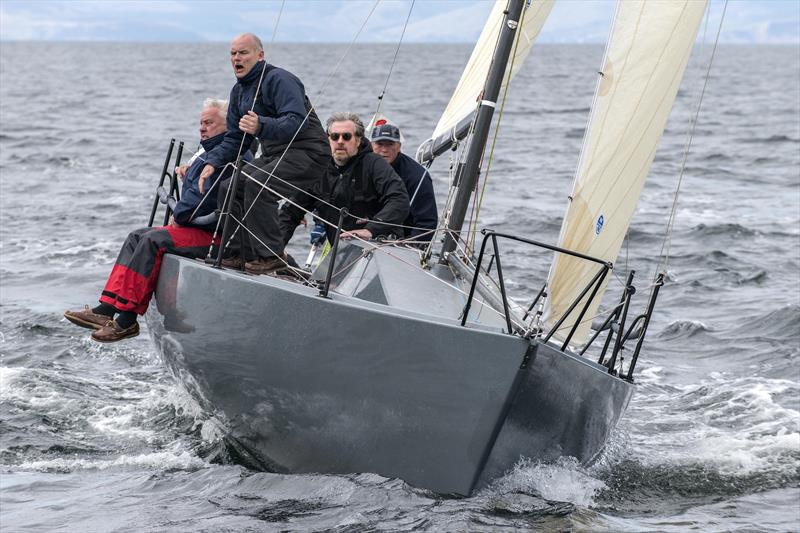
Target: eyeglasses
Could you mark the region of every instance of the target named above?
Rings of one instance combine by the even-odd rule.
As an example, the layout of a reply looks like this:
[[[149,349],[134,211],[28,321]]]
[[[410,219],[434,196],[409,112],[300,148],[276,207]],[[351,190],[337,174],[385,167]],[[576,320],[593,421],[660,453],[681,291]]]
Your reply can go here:
[[[349,141],[353,138],[353,134],[349,132],[341,133],[341,134],[337,132],[333,132],[328,134],[329,138],[335,142],[339,140],[340,136],[345,142]]]

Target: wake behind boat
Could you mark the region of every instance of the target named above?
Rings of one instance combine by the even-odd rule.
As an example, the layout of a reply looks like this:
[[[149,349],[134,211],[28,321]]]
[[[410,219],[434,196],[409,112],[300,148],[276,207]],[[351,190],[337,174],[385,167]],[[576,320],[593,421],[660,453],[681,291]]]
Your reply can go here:
[[[522,457],[546,461],[570,455],[585,463],[597,458],[633,394],[634,371],[663,277],[656,279],[645,311],[631,318],[632,274],[618,301],[603,317],[597,309],[665,124],[705,8],[705,2],[621,2],[609,43],[571,202],[558,246],[484,229],[478,253],[472,239],[478,232],[462,229],[478,179],[497,102],[545,20],[553,2],[498,1],[456,91],[431,139],[417,154],[425,162],[457,145],[461,150],[444,216],[442,248],[419,249],[401,241],[340,241],[341,217],[332,250],[308,278],[256,276],[166,254],[147,321],[154,343],[174,375],[223,423],[231,440],[265,469],[289,473],[374,472],[442,493],[469,494],[506,472]],[[522,306],[509,297],[502,271],[502,250],[510,241],[556,258],[548,278],[531,287]],[[588,327],[595,315],[606,319],[592,337]],[[622,349],[635,342],[630,358],[623,363]]]

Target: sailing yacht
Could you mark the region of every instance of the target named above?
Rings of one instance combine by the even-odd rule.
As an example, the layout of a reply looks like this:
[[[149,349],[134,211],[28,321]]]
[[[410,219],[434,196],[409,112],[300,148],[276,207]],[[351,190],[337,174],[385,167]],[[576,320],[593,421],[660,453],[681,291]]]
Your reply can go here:
[[[172,373],[223,426],[231,442],[266,470],[288,473],[338,473],[373,472],[441,493],[469,495],[509,470],[521,457],[546,461],[569,455],[586,464],[597,458],[633,395],[635,366],[658,293],[653,291],[645,311],[630,319],[631,280],[597,332],[591,330],[605,287],[674,100],[707,2],[691,0],[620,1],[602,67],[574,186],[558,244],[554,245],[490,230],[474,231],[463,228],[499,98],[522,64],[551,9],[553,1],[497,0],[459,83],[431,137],[418,150],[418,160],[426,163],[457,145],[461,148],[438,239],[426,250],[402,242],[337,241],[306,282],[270,276],[254,276],[171,255],[164,256],[155,301],[146,318],[154,344]],[[510,242],[554,255],[548,278],[521,303],[508,295],[502,271],[502,247]],[[636,345],[625,365],[619,355],[626,342]],[[329,324],[309,334],[308,324]]]

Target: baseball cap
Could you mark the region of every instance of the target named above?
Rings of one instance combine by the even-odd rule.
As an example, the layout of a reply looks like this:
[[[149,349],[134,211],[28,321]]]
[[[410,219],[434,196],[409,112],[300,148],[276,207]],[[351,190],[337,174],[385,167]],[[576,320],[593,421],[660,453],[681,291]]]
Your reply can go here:
[[[384,120],[378,120],[376,123],[371,132],[370,139],[373,142],[383,140],[387,140],[397,142],[402,142],[400,130],[396,125]]]

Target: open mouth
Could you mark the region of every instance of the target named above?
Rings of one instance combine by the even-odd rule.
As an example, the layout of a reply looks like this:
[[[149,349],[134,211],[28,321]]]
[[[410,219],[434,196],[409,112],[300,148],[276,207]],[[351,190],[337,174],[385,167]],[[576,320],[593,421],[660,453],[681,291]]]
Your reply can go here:
[[[236,74],[241,73],[244,71],[244,65],[240,64],[234,64],[234,68]]]

